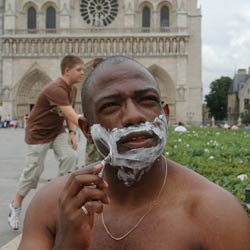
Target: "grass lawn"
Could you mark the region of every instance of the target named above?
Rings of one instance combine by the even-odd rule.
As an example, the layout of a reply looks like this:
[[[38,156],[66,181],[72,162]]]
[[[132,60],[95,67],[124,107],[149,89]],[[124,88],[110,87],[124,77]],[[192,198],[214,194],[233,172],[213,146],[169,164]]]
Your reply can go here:
[[[250,186],[250,131],[240,130],[235,131],[222,129],[208,128],[189,127],[187,133],[178,133],[173,131],[174,128],[170,126],[169,129],[167,146],[164,152],[166,157],[190,168],[217,184],[231,192],[234,195],[244,204],[245,198],[245,189]],[[236,177],[242,174],[246,174],[248,178],[242,181]]]

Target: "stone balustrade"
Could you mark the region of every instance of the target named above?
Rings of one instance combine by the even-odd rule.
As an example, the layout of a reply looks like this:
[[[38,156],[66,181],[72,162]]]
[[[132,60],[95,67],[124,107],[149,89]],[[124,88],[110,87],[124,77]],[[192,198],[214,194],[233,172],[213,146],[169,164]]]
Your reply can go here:
[[[114,35],[121,34],[144,34],[142,33],[149,34],[154,34],[158,33],[169,34],[187,34],[189,30],[185,27],[166,27],[148,28],[142,27],[132,28],[112,27],[106,26],[108,27],[102,26],[104,27],[78,28],[64,29],[60,28],[56,29],[5,29],[4,32],[5,35],[20,35],[33,34],[37,36],[47,34],[45,35],[52,34],[65,34],[69,35],[88,34],[94,33],[97,34],[116,34]]]
[[[149,36],[151,37],[134,35],[115,37],[109,36],[73,37],[58,37],[54,36],[46,37],[19,37],[21,36],[8,37],[5,35],[3,39],[3,57],[26,57],[59,56],[67,54],[72,54],[87,57],[96,57],[117,55],[136,56],[141,57],[146,56],[148,57],[152,56],[162,57],[160,56],[187,55],[187,46],[189,38],[187,35],[160,36]]]

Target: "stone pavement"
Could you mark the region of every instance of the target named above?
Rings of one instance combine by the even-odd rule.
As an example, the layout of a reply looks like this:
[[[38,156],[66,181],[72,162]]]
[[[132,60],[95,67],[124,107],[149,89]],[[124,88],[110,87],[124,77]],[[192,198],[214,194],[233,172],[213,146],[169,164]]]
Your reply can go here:
[[[18,231],[12,231],[8,225],[7,218],[9,210],[8,206],[10,202],[14,198],[18,183],[18,179],[25,164],[26,146],[24,142],[24,129],[17,129],[12,128],[8,129],[0,129],[0,250],[4,246],[10,241],[16,237],[22,232],[22,228],[24,216],[26,210],[31,200],[35,193],[40,187],[48,182],[48,180],[57,176],[58,164],[55,158],[52,150],[49,150],[48,154],[45,161],[45,168],[44,172],[41,177],[38,188],[37,190],[32,190],[25,199],[23,205],[23,209],[21,219],[21,229]],[[86,142],[84,137],[80,135],[79,150],[78,150],[81,162],[85,161],[84,154]],[[11,248],[13,250],[16,248]]]

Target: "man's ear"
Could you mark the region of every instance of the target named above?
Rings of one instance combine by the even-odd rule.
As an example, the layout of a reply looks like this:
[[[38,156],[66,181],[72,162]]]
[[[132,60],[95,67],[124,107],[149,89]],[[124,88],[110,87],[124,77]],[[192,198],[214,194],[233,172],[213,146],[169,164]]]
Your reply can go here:
[[[92,139],[90,127],[88,123],[86,118],[82,116],[81,115],[78,119],[78,124],[79,128],[80,128],[87,139],[92,145],[93,143],[93,139]]]
[[[168,104],[163,104],[163,109],[167,118],[168,121],[169,119],[170,112]]]
[[[67,74],[70,70],[70,68],[69,67],[65,67],[63,75]]]

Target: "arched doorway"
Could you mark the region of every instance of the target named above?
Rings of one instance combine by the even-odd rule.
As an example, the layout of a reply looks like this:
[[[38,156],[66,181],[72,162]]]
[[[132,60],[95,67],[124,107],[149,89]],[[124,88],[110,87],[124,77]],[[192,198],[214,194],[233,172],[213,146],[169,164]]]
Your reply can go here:
[[[163,102],[169,104],[170,113],[169,122],[172,124],[176,123],[176,89],[173,81],[167,72],[159,66],[157,65],[153,65],[148,68],[148,69],[153,75],[157,81],[159,85],[161,97]]]
[[[51,80],[45,73],[38,69],[33,69],[33,70],[26,74],[19,83],[20,84],[17,84],[14,104],[15,108],[14,107],[16,117],[22,117],[26,114],[29,114],[34,105],[39,94],[45,85],[52,81]]]

